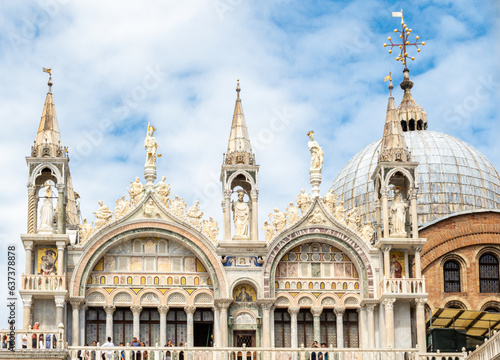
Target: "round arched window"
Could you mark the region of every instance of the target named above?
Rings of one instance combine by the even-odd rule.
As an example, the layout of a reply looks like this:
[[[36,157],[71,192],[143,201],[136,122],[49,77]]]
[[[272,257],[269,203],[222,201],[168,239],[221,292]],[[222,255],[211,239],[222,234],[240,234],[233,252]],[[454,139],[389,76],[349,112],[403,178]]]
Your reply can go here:
[[[494,254],[488,253],[481,256],[479,260],[479,268],[480,290],[481,293],[499,293],[499,264],[498,259]]]

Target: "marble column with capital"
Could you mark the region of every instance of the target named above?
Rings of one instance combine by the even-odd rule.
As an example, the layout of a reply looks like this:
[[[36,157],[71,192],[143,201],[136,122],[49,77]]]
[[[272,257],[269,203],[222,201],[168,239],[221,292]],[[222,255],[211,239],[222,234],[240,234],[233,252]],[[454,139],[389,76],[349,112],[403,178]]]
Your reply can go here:
[[[384,245],[382,246],[384,265],[384,277],[387,279],[391,278],[390,277],[390,255],[391,245]]]
[[[381,192],[382,204],[382,211],[383,231],[383,237],[385,238],[389,238],[389,220],[388,199],[388,190],[386,189],[381,189],[380,194]]]
[[[216,299],[215,304],[219,307],[220,311],[220,347],[228,347],[228,308],[232,301],[232,299]]]
[[[57,233],[60,234],[64,234],[66,231],[65,225],[66,219],[65,211],[66,209],[65,192],[65,188],[66,188],[65,184],[57,184],[56,187],[58,194],[58,204],[60,204],[57,214]]]
[[[63,324],[63,317],[65,301],[65,296],[55,296],[55,300],[56,314],[56,319],[55,324],[57,328],[60,325],[58,324]]]
[[[224,212],[224,241],[230,241],[231,239],[231,190],[225,190],[224,193],[223,214]]]
[[[425,306],[427,299],[425,298],[419,298],[415,299],[416,305],[416,320],[417,342],[420,353],[424,353],[427,351],[426,346],[426,331],[425,310]]]
[[[27,329],[31,322],[31,318],[32,300],[32,295],[24,295],[22,296],[23,308],[23,329]]]
[[[375,304],[367,304],[366,307],[367,316],[368,336],[368,344],[370,349],[374,349],[375,347],[375,327],[374,316]]]
[[[344,307],[334,307],[334,312],[336,316],[336,321],[337,341],[337,348],[344,348],[344,336],[343,315],[344,315],[346,308]]]
[[[215,305],[214,305],[212,309],[213,310],[214,320],[213,328],[214,340],[214,345],[215,347],[219,347],[221,346],[220,327],[220,310],[219,306]]]
[[[262,341],[262,345],[260,346],[267,348],[271,347],[271,341],[270,318],[270,313],[274,300],[262,300],[259,304],[261,308],[262,312],[262,333],[261,337]]]
[[[26,253],[25,273],[27,275],[33,274],[32,273],[32,262],[33,264],[32,255],[33,245],[33,241],[24,241],[23,243]]]
[[[274,312],[276,307],[274,305],[272,308],[271,306],[270,317],[270,323],[271,341],[271,347],[275,348],[275,323]]]
[[[160,305],[158,306],[158,310],[160,317],[160,342],[159,346],[166,346],[167,342],[167,332],[166,334],[167,326],[167,319],[166,321],[167,314],[169,310],[169,306],[167,305]]]
[[[258,239],[258,191],[256,190],[252,190],[250,195],[251,199],[252,210],[251,219],[251,232],[250,230],[252,240],[257,241]]]
[[[320,317],[322,313],[323,309],[323,307],[321,306],[312,306],[310,310],[313,316],[313,341],[318,341],[318,344],[321,343],[321,332]]]
[[[133,315],[133,337],[138,337],[136,338],[140,339],[140,315],[142,311],[142,306],[134,305],[130,307],[130,309]]]
[[[395,343],[394,320],[394,304],[396,299],[392,298],[388,298],[383,301],[385,311],[385,315],[386,337],[386,346],[390,348],[394,348]]]
[[[288,309],[288,313],[290,314],[291,322],[291,332],[290,337],[291,335],[291,347],[293,348],[297,348],[299,347],[298,340],[297,316],[300,311],[300,307],[298,306],[290,306]]]
[[[83,301],[79,301],[73,300],[74,301],[70,301],[70,303],[72,307],[72,345],[75,346],[79,346],[79,327],[80,329],[79,320],[79,310],[82,305]]]
[[[413,239],[418,239],[418,221],[417,202],[417,198],[418,188],[415,188],[410,190],[410,202],[411,212],[412,231],[412,235]]]
[[[111,305],[105,305],[103,308],[106,314],[106,338],[109,337],[113,338],[113,315],[115,310],[116,310],[115,306]]]
[[[187,343],[188,347],[192,347],[194,344],[194,314],[196,310],[196,306],[185,306],[184,309],[187,319]]]
[[[57,256],[57,275],[62,275],[65,273],[64,268],[64,257],[65,247],[66,245],[64,241],[57,241],[56,244],[58,253]]]
[[[422,246],[415,245],[413,247],[415,259],[415,273],[414,277],[418,279],[420,279],[422,278],[421,267],[421,254]]]

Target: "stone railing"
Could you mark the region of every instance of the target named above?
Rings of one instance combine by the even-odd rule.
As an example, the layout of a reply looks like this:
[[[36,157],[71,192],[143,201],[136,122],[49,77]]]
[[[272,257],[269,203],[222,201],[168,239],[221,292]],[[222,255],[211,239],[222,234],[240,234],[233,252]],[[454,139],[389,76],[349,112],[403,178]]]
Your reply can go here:
[[[66,290],[66,275],[28,275],[22,274],[21,281],[21,290],[38,291],[62,291]]]
[[[485,343],[477,347],[474,351],[469,353],[467,360],[490,360],[494,359],[495,360],[500,359],[500,331],[496,331],[490,339],[485,339]]]
[[[343,349],[331,348],[251,348],[243,347],[219,348],[157,347],[135,347],[125,346],[105,347],[99,346],[69,346],[69,356],[71,360],[79,360],[79,355],[83,357],[92,358],[93,352],[96,352],[96,359],[103,354],[108,355],[106,359],[118,359],[133,360],[160,359],[173,360],[182,358],[181,353],[184,359],[197,360],[234,360],[238,359],[245,360],[308,360],[314,358],[313,353],[316,359],[325,359],[327,353],[328,359],[337,360],[356,360],[360,359],[371,360],[417,360],[417,349],[369,349],[347,348]]]
[[[438,350],[434,353],[427,353],[419,354],[418,356],[418,360],[462,360],[466,359],[467,354],[463,348],[463,352],[442,353]]]
[[[405,277],[401,278],[390,278],[388,279],[384,277],[380,284],[380,290],[381,294],[423,294],[426,292],[425,285],[425,276],[420,279],[412,279],[414,278],[406,279]]]
[[[20,329],[11,331],[9,330],[0,330],[1,345],[0,350],[4,350],[9,351],[9,348],[13,348],[15,351],[22,350],[41,350],[45,351],[58,350],[58,351],[67,349],[67,344],[64,340],[64,326],[61,325],[58,330],[36,330],[30,329],[24,330]],[[2,346],[7,339],[6,348]]]

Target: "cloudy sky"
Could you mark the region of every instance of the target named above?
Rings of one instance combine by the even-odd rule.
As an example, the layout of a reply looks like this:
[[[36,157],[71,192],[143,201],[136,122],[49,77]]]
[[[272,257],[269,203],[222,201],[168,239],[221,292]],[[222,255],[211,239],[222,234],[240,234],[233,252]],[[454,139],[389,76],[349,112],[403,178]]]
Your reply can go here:
[[[336,175],[352,156],[382,135],[388,92],[383,80],[390,70],[397,85],[402,79],[402,64],[382,46],[400,22],[390,14],[403,8],[406,22],[426,45],[409,66],[414,98],[428,113],[429,129],[451,134],[475,146],[499,169],[500,163],[498,97],[500,82],[498,63],[499,6],[497,1],[439,1],[399,2],[367,0],[349,1],[266,1],[212,0],[183,2],[163,1],[121,1],[117,2],[53,0],[27,1],[5,0],[0,3],[0,65],[2,69],[0,155],[4,176],[0,194],[0,254],[5,254],[6,244],[15,243],[18,247],[19,274],[24,270],[24,251],[18,235],[26,232],[27,174],[25,159],[35,138],[47,89],[47,76],[41,67],[53,68],[53,92],[63,144],[69,147],[70,165],[75,190],[81,195],[82,215],[90,219],[99,199],[113,208],[115,199],[126,193],[126,186],[137,176],[143,177],[145,131],[148,121],[155,125],[162,156],[157,162],[159,176],[166,176],[174,194],[184,198],[190,207],[198,199],[203,212],[222,223],[220,175],[222,156],[226,149],[234,106],[236,80],[240,78],[243,106],[257,161],[260,166],[260,225],[273,207],[285,208],[308,183],[309,157],[306,132],[313,129],[325,152],[322,192],[326,192]],[[6,274],[6,259],[0,259],[0,272]],[[403,92],[396,87],[396,102],[400,101]],[[6,287],[3,275],[0,280],[1,289]]]

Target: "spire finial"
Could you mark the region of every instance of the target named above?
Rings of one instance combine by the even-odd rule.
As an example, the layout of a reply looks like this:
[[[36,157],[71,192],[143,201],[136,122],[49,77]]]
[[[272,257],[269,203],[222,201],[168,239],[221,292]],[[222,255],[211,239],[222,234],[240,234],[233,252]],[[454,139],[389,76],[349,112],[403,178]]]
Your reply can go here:
[[[237,79],[237,85],[236,89],[237,95],[237,99],[240,99],[240,94],[239,94],[241,90],[239,82],[239,79]]]
[[[417,48],[417,52],[420,52],[422,50],[417,46],[420,45],[425,46],[425,42],[418,42],[420,36],[416,36],[416,41],[410,44],[409,37],[412,32],[412,29],[408,28],[404,21],[403,16],[403,9],[399,12],[392,12],[392,17],[401,17],[401,22],[402,30],[398,31],[396,28],[394,31],[396,33],[400,33],[399,37],[401,40],[401,44],[396,44],[392,42],[392,37],[387,37],[391,44],[384,43],[384,47],[390,46],[391,49],[389,51],[390,55],[392,52],[392,48],[396,46],[401,50],[399,55],[397,56],[396,61],[401,61],[405,69],[407,69],[407,57],[411,58],[412,62],[416,57],[409,57],[407,50],[407,46],[414,46]]]
[[[384,82],[387,82],[385,81],[389,80],[389,87],[388,87],[390,91],[390,97],[393,97],[392,90],[393,90],[393,86],[391,73],[390,71],[389,75],[384,78]]]
[[[49,88],[48,92],[50,93],[51,92],[51,88],[53,84],[51,76],[51,68],[47,68],[43,67],[43,72],[45,72],[49,74],[49,78],[48,83]]]

